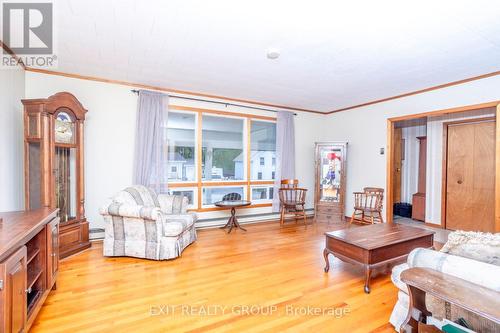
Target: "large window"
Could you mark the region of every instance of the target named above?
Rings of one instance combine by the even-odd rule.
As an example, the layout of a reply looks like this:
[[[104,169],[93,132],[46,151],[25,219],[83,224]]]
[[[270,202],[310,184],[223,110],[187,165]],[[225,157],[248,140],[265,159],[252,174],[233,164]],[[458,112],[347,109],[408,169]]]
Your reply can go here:
[[[251,120],[251,180],[274,180],[276,148],[276,124],[272,122],[257,121]]]
[[[236,193],[240,195],[242,199],[245,199],[244,187],[204,187],[203,190],[203,206],[209,205],[213,205],[215,202],[223,200],[224,196],[225,196],[231,193]]]
[[[244,119],[229,118],[223,117],[203,115],[202,126],[202,180],[213,181],[243,180],[245,176],[243,145],[243,131]]]
[[[196,181],[196,165],[195,160],[196,152],[195,147],[196,119],[196,115],[191,113],[169,112],[167,137],[168,141],[168,176],[169,182]]]
[[[213,209],[215,202],[222,200],[224,196],[230,193],[237,193],[244,199],[248,199],[257,204],[270,205],[273,195],[273,181],[275,173],[276,163],[275,148],[276,125],[273,118],[232,113],[226,116],[210,110],[194,109],[180,110],[174,109],[169,112],[168,123],[168,157],[169,193],[188,196],[190,209]]]
[[[272,201],[273,197],[273,186],[252,186],[251,189],[251,200],[254,201],[261,202],[266,201],[268,202]]]

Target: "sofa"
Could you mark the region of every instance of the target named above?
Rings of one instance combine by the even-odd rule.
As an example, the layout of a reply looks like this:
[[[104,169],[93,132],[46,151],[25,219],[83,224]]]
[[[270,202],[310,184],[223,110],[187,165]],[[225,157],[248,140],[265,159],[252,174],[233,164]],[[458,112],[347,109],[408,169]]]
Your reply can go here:
[[[450,234],[447,242],[440,251],[420,248],[413,250],[409,255],[406,263],[394,267],[391,276],[392,281],[398,289],[398,299],[390,317],[390,322],[395,328],[399,332],[408,312],[409,304],[409,299],[407,287],[401,280],[400,276],[403,271],[411,267],[419,267],[428,268],[460,278],[481,286],[500,292],[500,233],[494,234],[458,231]],[[473,330],[479,332],[500,332],[500,326],[492,322],[467,311],[444,302],[430,295],[426,295],[426,307],[433,315],[427,318],[427,323],[441,328],[443,319],[455,321],[459,318],[464,318]],[[417,319],[421,315],[414,310],[412,316]]]
[[[197,239],[195,224],[197,218],[196,214],[187,212],[188,201],[186,197],[162,194],[158,195],[151,189],[144,186],[136,185],[119,192],[111,198],[101,207],[100,212],[104,219],[105,225],[105,235],[103,249],[104,256],[125,256],[158,260],[172,259],[180,256],[183,250]]]

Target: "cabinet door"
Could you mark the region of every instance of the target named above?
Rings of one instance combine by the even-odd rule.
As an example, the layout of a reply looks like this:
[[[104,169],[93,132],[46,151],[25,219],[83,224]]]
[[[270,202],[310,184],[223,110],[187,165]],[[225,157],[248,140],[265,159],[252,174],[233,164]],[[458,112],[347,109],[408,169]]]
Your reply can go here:
[[[11,333],[23,332],[26,324],[27,300],[26,292],[27,284],[27,248],[24,246],[0,264],[0,277],[1,281],[0,290],[1,308],[2,314],[0,326],[2,332]]]
[[[47,232],[47,269],[47,287],[51,288],[56,279],[57,274],[58,270],[59,258],[59,225],[60,219],[56,218],[49,223],[48,223],[46,228]]]

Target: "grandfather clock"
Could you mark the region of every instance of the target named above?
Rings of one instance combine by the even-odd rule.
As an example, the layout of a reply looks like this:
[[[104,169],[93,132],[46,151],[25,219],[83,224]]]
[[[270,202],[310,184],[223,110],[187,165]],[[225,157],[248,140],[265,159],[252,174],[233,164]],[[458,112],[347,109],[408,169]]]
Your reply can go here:
[[[84,202],[84,152],[83,145],[84,125],[86,110],[75,96],[67,92],[61,92],[44,99],[32,99],[22,100],[24,108],[25,209],[34,209],[45,206],[59,208],[60,222],[59,239],[60,257],[63,258],[90,247],[88,222],[85,217]]]

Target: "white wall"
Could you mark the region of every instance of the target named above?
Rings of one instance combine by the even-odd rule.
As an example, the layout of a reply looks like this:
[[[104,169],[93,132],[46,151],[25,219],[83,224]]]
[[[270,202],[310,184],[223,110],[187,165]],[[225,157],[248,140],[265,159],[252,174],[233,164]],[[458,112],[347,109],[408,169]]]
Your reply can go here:
[[[21,99],[24,98],[24,89],[25,81],[24,70],[20,69],[5,69],[0,71],[0,185],[0,211],[6,211],[21,210],[24,208],[23,169],[23,116]]]
[[[85,190],[86,214],[92,228],[102,227],[102,220],[97,210],[105,200],[116,192],[130,185],[132,181],[133,152],[137,95],[130,92],[131,88],[126,86],[71,78],[30,72],[26,72],[26,98],[44,98],[61,91],[67,91],[75,95],[88,111],[85,126]],[[326,118],[320,115],[302,112],[297,112],[296,122],[296,171],[302,185],[309,189],[308,202],[308,207],[313,207],[314,169],[314,142],[320,140],[322,133],[318,129]],[[209,109],[272,116],[276,116],[275,113],[222,105],[171,98],[170,104],[198,107]],[[241,210],[240,214],[250,214],[271,213],[271,208],[262,208]],[[200,214],[200,218],[210,218],[227,217],[227,211]]]
[[[347,184],[346,215],[352,214],[353,201],[352,192],[360,190],[366,186],[386,187],[386,155],[380,155],[379,151],[382,147],[386,148],[387,138],[387,118],[455,107],[482,103],[496,100],[500,100],[500,75],[487,78],[403,98],[396,99],[329,115],[323,122],[323,131],[327,134],[325,140],[344,140],[349,141],[347,165]],[[435,153],[430,152],[428,159],[441,158]]]

